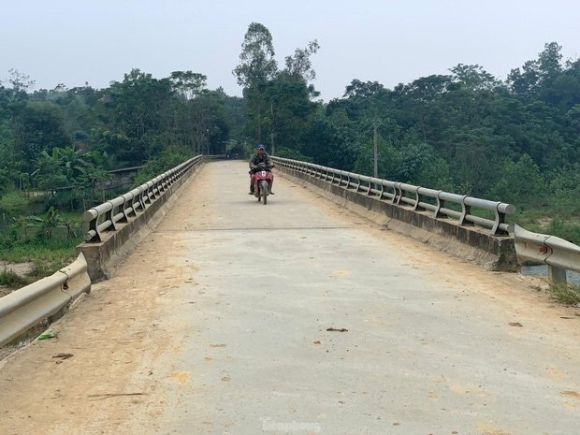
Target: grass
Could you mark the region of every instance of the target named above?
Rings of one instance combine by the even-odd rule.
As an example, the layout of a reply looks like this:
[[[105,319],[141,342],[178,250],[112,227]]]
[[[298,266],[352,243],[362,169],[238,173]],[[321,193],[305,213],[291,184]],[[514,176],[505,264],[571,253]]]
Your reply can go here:
[[[0,210],[5,211],[18,211],[23,209],[30,204],[30,200],[20,192],[16,191],[12,191],[0,196]]]
[[[25,275],[0,267],[0,285],[8,287],[12,289],[21,287],[50,275],[74,261],[76,254],[76,246],[82,242],[82,214],[78,212],[67,213],[50,208],[45,204],[46,198],[29,198],[21,192],[13,191],[0,196],[0,259],[10,263],[33,263],[32,270]]]
[[[0,285],[5,286],[12,289],[21,287],[30,283],[26,278],[22,277],[14,272],[10,270],[5,270],[0,273]]]
[[[507,216],[507,223],[515,223],[529,231],[537,233],[552,235],[571,242],[580,246],[580,219],[575,216],[556,215],[550,210],[545,208],[543,209],[530,209],[518,210],[515,215]]]
[[[53,274],[57,271],[63,268],[72,262],[73,258],[68,258],[66,259],[55,259],[51,261],[47,260],[35,260],[33,266],[29,272],[24,275],[20,275],[11,270],[6,269],[0,272],[0,286],[4,286],[13,289],[18,289]]]
[[[568,284],[558,283],[551,283],[549,288],[552,298],[558,302],[567,305],[575,305],[580,304],[580,286],[576,286]]]
[[[79,239],[64,239],[59,240],[48,240],[36,242],[32,241],[28,241],[24,243],[17,243],[6,245],[0,243],[0,259],[12,263],[20,263],[31,262],[34,264],[30,272],[23,276],[8,270],[0,271],[0,285],[8,287],[12,289],[19,288],[51,275],[72,262],[76,256],[75,247],[82,241]]]
[[[69,246],[57,246],[53,247],[49,245],[17,245],[11,248],[4,247],[0,247],[0,259],[3,260],[14,263],[33,262],[43,262],[47,263],[65,261],[74,257],[75,255],[75,246],[81,242],[79,241],[75,241]]]

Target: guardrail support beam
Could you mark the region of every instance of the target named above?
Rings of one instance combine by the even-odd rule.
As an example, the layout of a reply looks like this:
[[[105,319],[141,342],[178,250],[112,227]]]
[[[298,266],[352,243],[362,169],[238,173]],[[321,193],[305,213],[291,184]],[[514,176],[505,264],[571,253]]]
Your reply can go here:
[[[550,265],[548,267],[548,278],[552,283],[559,284],[566,284],[567,282],[566,270],[562,268]]]

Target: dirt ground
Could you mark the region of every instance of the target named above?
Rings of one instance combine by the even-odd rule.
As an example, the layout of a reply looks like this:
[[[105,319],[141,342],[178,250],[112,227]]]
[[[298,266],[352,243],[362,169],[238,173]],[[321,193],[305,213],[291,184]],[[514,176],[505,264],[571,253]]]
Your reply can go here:
[[[11,271],[19,275],[23,276],[30,272],[34,266],[34,263],[30,262],[20,263],[12,263],[0,260],[0,271]]]
[[[172,319],[164,316],[164,310],[170,302],[167,298],[177,298],[182,304],[195,303],[181,295],[170,295],[179,282],[194,282],[197,271],[194,266],[185,262],[177,266],[160,252],[171,252],[172,257],[183,255],[184,248],[179,241],[179,235],[158,234],[153,232],[110,280],[94,285],[90,294],[86,296],[62,319],[51,326],[48,331],[60,332],[57,338],[36,342],[0,361],[0,435],[49,434],[139,434],[139,428],[126,428],[123,423],[137,415],[143,415],[143,427],[153,424],[164,404],[152,400],[164,382],[182,382],[180,373],[157,373],[153,368],[156,360],[180,347],[182,338],[172,335]],[[427,275],[443,277],[460,297],[475,298],[482,303],[494,303],[513,315],[524,328],[541,332],[547,340],[564,335],[576,343],[580,342],[580,309],[565,307],[554,303],[549,297],[545,280],[508,273],[494,273],[432,249],[428,246],[370,223],[362,217],[305,191],[303,200],[317,202],[322,212],[350,224],[354,223],[377,238],[396,245],[409,263]],[[199,177],[181,193],[184,201],[176,206],[167,217],[175,228],[184,230],[191,219],[212,219],[203,207],[191,207],[185,204],[195,203],[197,192],[205,190],[203,168]],[[145,349],[153,350],[151,360],[142,361]],[[141,378],[139,384],[130,380],[137,374]],[[58,431],[54,423],[59,420]],[[554,371],[553,376],[563,375]]]
[[[0,297],[2,297],[8,294],[10,294],[13,290],[9,288],[4,286],[0,286]]]

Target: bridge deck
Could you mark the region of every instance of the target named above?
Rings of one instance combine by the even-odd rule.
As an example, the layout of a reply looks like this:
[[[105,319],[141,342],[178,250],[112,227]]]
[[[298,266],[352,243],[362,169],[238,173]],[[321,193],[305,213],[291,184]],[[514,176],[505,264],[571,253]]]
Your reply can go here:
[[[579,318],[574,310],[552,305],[545,295],[530,288],[530,281],[514,275],[490,273],[392,233],[370,226],[365,220],[324,201],[296,184],[277,177],[272,201],[265,207],[247,195],[248,182],[245,164],[238,162],[209,163],[180,196],[180,201],[123,265],[113,279],[94,286],[94,291],[52,329],[60,332],[57,340],[39,341],[0,364],[0,434],[214,434],[255,435],[260,433],[341,434],[463,434],[513,435],[577,433],[580,414]]]

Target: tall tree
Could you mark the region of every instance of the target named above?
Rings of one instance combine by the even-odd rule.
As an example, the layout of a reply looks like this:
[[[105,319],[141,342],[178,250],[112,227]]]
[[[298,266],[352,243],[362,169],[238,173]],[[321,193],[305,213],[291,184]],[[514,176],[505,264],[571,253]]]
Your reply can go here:
[[[130,73],[125,74],[123,82],[113,82],[110,87],[107,107],[113,114],[112,119],[117,129],[125,135],[129,142],[121,149],[115,150],[119,160],[129,164],[140,164],[151,156],[151,148],[156,140],[155,138],[164,131],[168,130],[172,122],[171,109],[171,100],[173,92],[169,79],[154,79],[151,74],[146,73],[134,68]]]
[[[254,89],[264,84],[275,76],[277,72],[277,63],[274,57],[275,54],[272,35],[264,25],[254,22],[249,25],[242,44],[242,51],[239,57],[240,62],[232,72],[237,78],[238,84],[245,89]]]
[[[267,83],[274,78],[278,70],[277,63],[274,57],[275,53],[271,33],[265,26],[259,23],[254,22],[249,25],[242,44],[242,51],[239,57],[240,62],[233,72],[237,79],[238,84],[244,88],[243,93],[248,102],[246,112],[249,117],[250,134],[255,141],[263,142],[265,138],[263,127],[264,119],[271,108],[264,94]]]
[[[308,85],[308,83],[316,78],[316,73],[312,66],[311,56],[317,53],[320,47],[316,39],[309,42],[305,48],[301,49],[300,48],[296,49],[294,55],[285,57],[285,66],[284,73],[298,81],[300,81],[307,85],[311,96],[316,98],[320,93],[315,90],[313,85]]]

